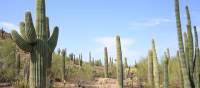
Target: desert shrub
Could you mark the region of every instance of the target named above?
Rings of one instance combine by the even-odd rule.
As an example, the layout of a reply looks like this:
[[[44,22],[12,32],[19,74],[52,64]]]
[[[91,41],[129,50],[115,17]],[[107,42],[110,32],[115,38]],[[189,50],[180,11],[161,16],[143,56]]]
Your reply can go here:
[[[80,66],[73,63],[73,61],[66,59],[65,62],[66,60],[65,65],[65,80],[70,81],[85,80],[91,80],[93,77],[93,68],[92,66],[88,64],[83,64],[80,68]],[[62,70],[61,66],[62,67],[61,61],[62,63],[61,56],[59,55],[54,53],[53,55],[52,62],[51,72],[54,79],[54,80],[59,81],[61,81]]]
[[[0,40],[0,70],[1,68],[0,73],[0,81],[3,82],[7,81],[11,81],[15,79],[15,66],[16,68],[15,63],[15,55],[16,47],[14,43],[13,44],[12,40],[8,39],[4,40]]]

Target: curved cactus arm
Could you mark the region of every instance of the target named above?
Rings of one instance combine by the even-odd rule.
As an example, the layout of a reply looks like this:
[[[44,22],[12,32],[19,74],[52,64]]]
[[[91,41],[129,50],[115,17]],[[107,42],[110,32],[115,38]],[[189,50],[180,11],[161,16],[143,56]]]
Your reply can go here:
[[[29,43],[35,43],[36,41],[36,34],[32,19],[32,17],[30,12],[26,12],[25,15],[25,33],[24,31],[25,35],[25,40]]]
[[[13,39],[18,46],[25,51],[30,52],[31,52],[32,48],[32,46],[27,43],[14,29],[11,33],[11,35]]]
[[[25,38],[25,23],[24,22],[20,22],[20,28],[21,38],[22,36],[24,40]]]
[[[59,28],[57,27],[55,27],[51,36],[48,41],[49,50],[52,52],[53,52],[57,44],[58,37],[59,33]]]
[[[50,18],[46,17],[46,28],[47,36],[45,37],[49,38],[50,36],[49,23],[49,19]]]

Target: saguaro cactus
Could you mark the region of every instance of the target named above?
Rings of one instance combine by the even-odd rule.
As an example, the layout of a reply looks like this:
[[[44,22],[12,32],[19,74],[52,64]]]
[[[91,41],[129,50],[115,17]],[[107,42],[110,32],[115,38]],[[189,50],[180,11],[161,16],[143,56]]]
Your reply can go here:
[[[118,88],[123,88],[123,68],[122,55],[121,47],[120,36],[117,35],[116,38],[116,53],[117,57],[116,55],[117,63],[117,67],[116,65],[117,69],[117,76],[118,84]]]
[[[167,54],[168,51],[167,49],[167,52],[164,53],[165,57],[164,62],[164,88],[168,88],[169,86],[169,81],[168,68],[169,60],[170,58],[168,52]]]
[[[79,66],[82,66],[82,54],[83,53],[79,54]]]
[[[57,44],[58,35],[58,31],[59,31],[58,27],[55,27],[53,33],[49,39],[48,36],[48,31],[46,27],[46,23],[45,4],[45,0],[36,0],[36,24],[35,28],[32,21],[32,17],[30,12],[26,12],[25,17],[25,23],[23,22],[20,23],[20,27],[21,37],[14,29],[11,34],[13,39],[18,46],[25,51],[30,52],[31,56],[30,71],[30,88],[46,88],[46,80],[47,72],[48,51],[54,51],[55,48]]]
[[[160,88],[160,86],[159,81],[160,83],[159,74],[159,66],[157,58],[156,48],[155,47],[155,42],[153,38],[152,40],[152,44],[153,58],[153,68],[154,82],[154,87],[156,88]]]
[[[178,40],[179,48],[180,56],[181,68],[183,76],[184,82],[184,88],[192,88],[191,80],[190,77],[190,73],[189,75],[190,71],[188,71],[186,63],[186,61],[184,49],[182,35],[181,21],[180,16],[179,4],[179,0],[175,0],[175,10],[176,20],[177,30]]]
[[[92,59],[91,52],[89,52],[89,64],[92,64]]]
[[[182,68],[180,58],[179,51],[177,51],[176,56],[176,57],[178,61],[179,71],[180,75],[179,73],[180,77],[180,88],[184,88],[184,83],[182,71],[181,66]]]
[[[20,73],[20,54],[18,52],[16,55],[16,75],[17,77]]]
[[[200,76],[200,67],[199,69],[200,65],[200,59],[199,52],[198,39],[198,35],[197,31],[196,26],[194,26],[195,40],[195,75],[194,73],[195,77],[194,75],[195,79],[195,88],[200,88],[200,78],[199,80]]]
[[[104,50],[104,72],[105,78],[108,78],[108,58],[107,47],[105,47]]]
[[[154,82],[153,71],[153,53],[151,48],[148,52],[148,82],[151,88],[152,87],[154,86]]]
[[[66,53],[66,49],[62,49],[61,53],[62,59],[62,79],[64,82],[65,78],[65,61]]]
[[[123,58],[125,59],[125,64],[124,62],[125,68],[128,68],[127,57]]]

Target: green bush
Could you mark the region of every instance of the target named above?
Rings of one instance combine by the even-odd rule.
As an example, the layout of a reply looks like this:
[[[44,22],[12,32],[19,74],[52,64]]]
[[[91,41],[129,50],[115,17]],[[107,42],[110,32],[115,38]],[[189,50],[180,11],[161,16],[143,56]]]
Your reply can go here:
[[[16,72],[15,67],[16,67],[15,64],[15,55],[16,47],[14,43],[13,44],[12,40],[8,39],[4,40],[0,40],[0,70],[1,68],[0,73],[0,81],[3,82],[7,81],[11,81],[15,79],[15,70]]]

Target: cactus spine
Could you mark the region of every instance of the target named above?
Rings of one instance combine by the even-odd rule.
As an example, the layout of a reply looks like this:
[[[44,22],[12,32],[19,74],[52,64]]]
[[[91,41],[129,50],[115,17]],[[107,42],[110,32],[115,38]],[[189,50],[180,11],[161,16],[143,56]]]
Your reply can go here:
[[[65,59],[66,53],[66,49],[62,49],[61,53],[62,61],[61,59],[62,63],[62,79],[64,82],[65,78]]]
[[[155,42],[153,38],[152,40],[152,44],[153,58],[153,69],[154,83],[154,87],[156,88],[160,88],[160,86],[159,81],[160,83],[159,76],[159,66],[157,58],[156,48],[155,47]]]
[[[153,53],[151,48],[148,52],[148,82],[151,88],[152,87],[154,86],[154,82],[153,71]]]
[[[107,47],[105,47],[104,50],[104,64],[105,62],[104,66],[105,64],[104,69],[105,71],[104,72],[105,78],[108,78],[108,56]]]
[[[18,46],[25,51],[30,52],[31,54],[30,73],[30,80],[29,84],[30,88],[46,88],[46,81],[47,71],[48,51],[54,51],[55,48],[57,44],[58,34],[58,27],[55,27],[53,33],[49,39],[48,36],[48,31],[50,31],[46,29],[46,23],[45,6],[45,0],[36,0],[36,24],[35,28],[32,21],[32,17],[30,12],[26,12],[25,17],[25,23],[21,23],[26,25],[19,25],[24,27],[20,27],[21,37],[14,29],[11,34],[13,39]]]
[[[116,38],[116,50],[117,58],[116,56],[117,60],[117,67],[116,65],[117,69],[117,76],[118,84],[118,88],[123,88],[123,67],[122,56],[121,47],[120,36],[117,35]]]
[[[165,57],[164,62],[164,88],[168,88],[169,86],[169,80],[168,77],[169,79],[168,70],[168,66],[170,57],[169,53],[169,49],[166,50],[168,51],[164,53]]]

